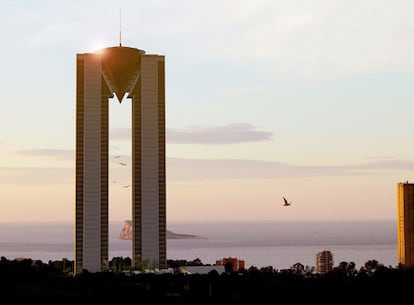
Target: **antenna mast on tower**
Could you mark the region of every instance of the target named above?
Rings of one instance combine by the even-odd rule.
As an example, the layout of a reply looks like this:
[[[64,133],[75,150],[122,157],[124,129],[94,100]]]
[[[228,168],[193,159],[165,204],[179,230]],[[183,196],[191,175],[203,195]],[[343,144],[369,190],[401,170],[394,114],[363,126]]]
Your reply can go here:
[[[120,48],[122,46],[121,39],[122,35],[121,37],[121,28],[122,30],[121,25],[122,25],[121,22],[121,8],[120,8],[119,23],[119,44]]]

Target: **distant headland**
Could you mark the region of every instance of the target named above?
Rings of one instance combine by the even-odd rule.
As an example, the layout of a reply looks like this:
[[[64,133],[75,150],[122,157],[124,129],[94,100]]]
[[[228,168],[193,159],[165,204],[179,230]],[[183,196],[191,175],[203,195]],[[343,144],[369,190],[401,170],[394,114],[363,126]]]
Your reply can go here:
[[[132,221],[130,220],[124,220],[124,225],[119,234],[119,238],[122,239],[127,240],[131,240],[132,238]],[[166,238],[169,239],[202,239],[205,237],[197,236],[198,235],[185,234],[177,233],[167,230],[166,233]]]

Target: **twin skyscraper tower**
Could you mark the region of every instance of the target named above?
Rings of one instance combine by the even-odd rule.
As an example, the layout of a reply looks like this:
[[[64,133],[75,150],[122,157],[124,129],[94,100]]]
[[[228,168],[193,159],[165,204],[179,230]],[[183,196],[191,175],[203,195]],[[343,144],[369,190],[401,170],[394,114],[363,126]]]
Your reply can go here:
[[[164,56],[147,54],[142,50],[121,46],[106,48],[96,53],[77,54],[76,97],[76,183],[75,250],[75,272],[79,273],[85,270],[92,272],[101,271],[108,267],[108,126],[108,108],[109,98],[116,96],[120,102],[126,93],[132,106],[132,221],[133,228],[132,247],[132,263],[136,268],[144,264],[153,268],[166,268],[166,186],[165,163],[165,71]]]

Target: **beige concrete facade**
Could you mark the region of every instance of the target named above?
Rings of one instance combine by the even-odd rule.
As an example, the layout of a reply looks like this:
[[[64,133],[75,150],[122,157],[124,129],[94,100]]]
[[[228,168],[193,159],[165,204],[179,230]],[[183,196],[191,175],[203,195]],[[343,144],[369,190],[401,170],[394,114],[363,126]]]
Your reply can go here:
[[[397,188],[398,216],[398,262],[406,267],[414,268],[414,184],[410,183],[407,182],[403,183],[398,183]]]
[[[318,252],[316,256],[316,265],[317,273],[322,274],[324,274],[332,270],[333,268],[333,256],[331,252],[327,250],[323,250],[325,251]]]
[[[166,268],[166,192],[165,169],[165,89],[164,56],[146,54],[142,50],[120,46],[104,49],[98,53],[77,54],[76,138],[76,196],[75,237],[75,267],[77,274],[85,269],[91,272],[101,271],[108,266],[108,99],[116,95],[120,101],[126,92],[131,100],[132,108],[132,217],[133,224],[132,257],[134,266],[138,267],[144,264],[149,267],[158,268]]]

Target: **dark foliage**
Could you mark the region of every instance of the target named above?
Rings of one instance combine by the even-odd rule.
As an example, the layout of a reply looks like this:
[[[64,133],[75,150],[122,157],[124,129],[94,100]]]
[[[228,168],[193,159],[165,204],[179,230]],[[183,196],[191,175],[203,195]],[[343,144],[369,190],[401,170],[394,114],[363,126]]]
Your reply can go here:
[[[414,281],[414,270],[400,266],[398,268],[386,267],[373,260],[367,262],[358,272],[353,263],[342,262],[330,272],[322,275],[308,272],[298,264],[287,270],[275,270],[271,266],[259,269],[253,266],[242,272],[225,272],[220,275],[217,271],[206,274],[139,274],[112,271],[95,273],[84,272],[75,276],[71,274],[73,262],[68,260],[43,262],[29,259],[17,260],[8,260],[2,256],[0,263],[0,292],[3,300],[12,300],[16,303],[40,301],[44,303],[65,303],[89,300],[94,303],[117,304],[134,301],[144,304],[151,302],[155,304],[228,304],[271,304],[289,300],[295,303],[301,302],[336,303],[356,303],[365,302],[369,304],[388,300],[394,303],[408,297],[410,290],[405,288]],[[114,258],[110,265],[118,270],[131,261],[123,258]],[[176,267],[184,261],[169,261],[169,267]],[[200,264],[201,260],[197,259],[190,264]]]

